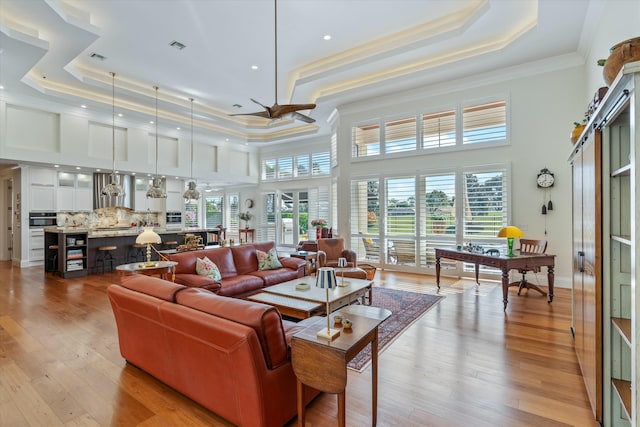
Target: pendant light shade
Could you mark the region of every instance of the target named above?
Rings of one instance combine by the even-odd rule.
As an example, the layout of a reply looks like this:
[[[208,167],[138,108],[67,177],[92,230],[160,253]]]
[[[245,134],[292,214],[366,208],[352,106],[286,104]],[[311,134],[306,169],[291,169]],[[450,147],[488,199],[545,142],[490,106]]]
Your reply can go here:
[[[111,197],[122,197],[126,195],[121,185],[118,184],[115,169],[115,72],[109,72],[112,77],[112,163],[112,172],[110,176],[109,184],[102,188],[101,195]]]
[[[193,200],[199,200],[200,194],[196,188],[196,183],[193,177],[193,164],[194,154],[193,131],[193,98],[189,98],[191,105],[191,155],[190,178],[191,179],[188,183],[188,189],[184,192],[183,197],[186,201]]]
[[[154,86],[156,99],[155,100],[155,111],[156,115],[155,126],[155,158],[156,156],[155,163],[156,163],[155,170],[155,175],[152,181],[152,186],[148,190],[146,194],[146,198],[166,198],[167,196],[162,187],[162,179],[158,177],[158,113],[158,86]]]

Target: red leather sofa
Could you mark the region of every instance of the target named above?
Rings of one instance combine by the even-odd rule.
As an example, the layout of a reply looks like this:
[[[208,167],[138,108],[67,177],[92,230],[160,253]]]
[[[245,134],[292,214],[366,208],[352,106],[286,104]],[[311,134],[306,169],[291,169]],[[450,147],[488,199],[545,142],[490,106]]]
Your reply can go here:
[[[169,260],[178,262],[175,272],[174,282],[188,286],[205,288],[223,296],[241,296],[255,293],[264,287],[291,280],[304,276],[306,262],[302,259],[287,257],[278,257],[284,268],[259,271],[256,249],[266,252],[275,247],[275,242],[264,242],[247,245],[214,248],[202,250],[182,252],[168,255]],[[204,276],[199,276],[196,271],[196,260],[205,256],[216,264],[221,274],[222,280],[217,281]]]
[[[189,287],[142,274],[122,278],[121,284],[108,286],[108,295],[116,320],[121,355],[129,362],[238,426],[257,427],[280,427],[296,415],[296,380],[290,361],[290,337],[305,326],[305,321],[296,324],[282,319],[279,312],[273,307],[255,302],[219,296],[204,289]],[[319,392],[306,388],[305,405]]]

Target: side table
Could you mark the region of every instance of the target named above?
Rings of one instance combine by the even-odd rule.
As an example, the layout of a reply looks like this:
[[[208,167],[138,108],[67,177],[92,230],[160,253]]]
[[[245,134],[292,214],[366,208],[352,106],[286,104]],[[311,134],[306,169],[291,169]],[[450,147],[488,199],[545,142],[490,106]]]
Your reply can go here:
[[[128,264],[124,264],[116,266],[116,269],[120,275],[142,274],[145,275],[159,275],[162,277],[167,274],[172,272],[174,268],[178,263],[174,261],[155,261],[153,266],[146,267],[144,262],[137,262]]]
[[[345,392],[347,380],[347,363],[361,351],[366,345],[371,344],[372,364],[372,426],[377,425],[378,330],[379,325],[392,314],[389,310],[375,307],[352,305],[339,310],[331,314],[332,319],[338,313],[344,318],[348,318],[354,323],[350,331],[342,329],[339,337],[330,342],[317,337],[318,330],[326,327],[326,317],[319,317],[317,321],[292,337],[291,346],[292,365],[297,378],[298,426],[305,426],[304,386],[309,386],[327,393],[337,394],[338,406],[338,422],[340,427],[344,427],[346,420],[346,412],[345,408],[346,398]]]
[[[244,241],[247,243],[253,243],[254,241],[254,237],[255,229],[249,228],[240,228],[239,231],[239,237],[242,242],[242,237],[244,234]],[[249,242],[249,235],[251,238],[251,242]]]
[[[305,268],[305,275],[310,275],[316,271],[317,257],[317,252],[309,251],[299,251],[290,254],[290,257],[293,257],[305,260],[307,264]]]

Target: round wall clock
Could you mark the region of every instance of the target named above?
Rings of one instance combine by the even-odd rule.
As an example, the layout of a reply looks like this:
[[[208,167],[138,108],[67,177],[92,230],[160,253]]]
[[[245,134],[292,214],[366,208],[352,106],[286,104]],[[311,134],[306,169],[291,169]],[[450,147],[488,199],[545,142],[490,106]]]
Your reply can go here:
[[[553,186],[555,181],[554,174],[547,169],[548,168],[543,168],[537,176],[537,186],[540,188],[548,188]]]

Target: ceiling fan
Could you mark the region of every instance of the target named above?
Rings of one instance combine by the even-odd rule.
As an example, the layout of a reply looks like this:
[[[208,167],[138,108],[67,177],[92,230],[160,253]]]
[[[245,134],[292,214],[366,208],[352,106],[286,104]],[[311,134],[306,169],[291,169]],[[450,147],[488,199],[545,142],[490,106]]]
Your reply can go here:
[[[274,1],[275,38],[274,36],[275,46],[275,102],[271,107],[264,105],[250,97],[251,101],[261,106],[265,110],[259,112],[239,114],[231,114],[231,116],[248,115],[261,117],[271,119],[278,119],[288,117],[310,123],[315,122],[315,119],[298,112],[302,110],[311,110],[315,108],[317,104],[287,104],[281,105],[277,103],[278,89],[278,68],[277,51],[278,47],[277,42],[277,0]]]

